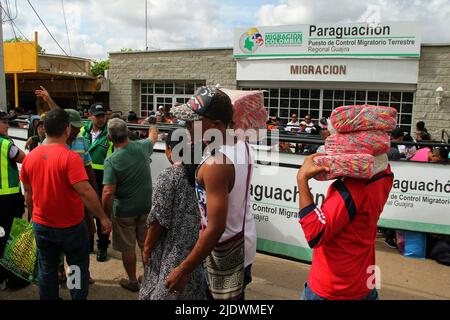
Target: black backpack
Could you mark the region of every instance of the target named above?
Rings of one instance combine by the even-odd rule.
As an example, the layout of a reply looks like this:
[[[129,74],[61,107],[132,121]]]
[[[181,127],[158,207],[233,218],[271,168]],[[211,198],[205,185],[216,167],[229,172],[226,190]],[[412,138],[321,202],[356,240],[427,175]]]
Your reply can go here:
[[[448,266],[450,266],[450,241],[443,240],[441,239],[442,240],[437,240],[431,251],[430,257],[435,260],[439,263]]]

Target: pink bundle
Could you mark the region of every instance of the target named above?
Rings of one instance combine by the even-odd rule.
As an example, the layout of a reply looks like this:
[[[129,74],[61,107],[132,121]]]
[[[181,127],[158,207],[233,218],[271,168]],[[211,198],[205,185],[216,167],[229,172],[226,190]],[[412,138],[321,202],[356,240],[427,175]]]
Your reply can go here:
[[[343,177],[350,177],[355,178],[368,179],[387,168],[388,163],[386,154],[390,146],[390,140],[386,131],[393,130],[396,126],[396,121],[397,111],[389,107],[361,105],[363,106],[345,106],[337,108],[332,112],[330,120],[332,129],[334,128],[337,132],[329,136],[325,142],[325,151],[327,155],[314,158],[314,165],[328,167],[331,171],[316,175],[315,179],[322,181]]]
[[[361,178],[366,179],[370,178],[375,174],[374,171],[375,158],[371,155],[367,154],[340,154],[342,155],[324,156],[319,156],[314,158],[314,165],[328,167],[331,171],[321,173],[315,176],[315,179],[321,181],[325,181],[345,176],[346,177]]]
[[[355,106],[343,106],[336,109],[332,112],[330,120],[334,129],[341,133],[348,132],[374,130],[392,131],[396,126],[397,109],[389,107],[364,105],[359,105]]]
[[[264,106],[264,100],[263,91],[232,90],[232,89],[221,88],[219,89],[229,96],[233,105],[233,117],[234,129],[240,129],[244,130],[253,129],[257,129],[265,127],[268,116],[267,110]]]
[[[340,133],[334,134],[328,137],[325,142],[326,155],[347,154],[364,154],[377,155],[389,152],[388,151],[390,146],[390,140],[387,132],[376,130],[378,131],[362,131],[351,133]]]

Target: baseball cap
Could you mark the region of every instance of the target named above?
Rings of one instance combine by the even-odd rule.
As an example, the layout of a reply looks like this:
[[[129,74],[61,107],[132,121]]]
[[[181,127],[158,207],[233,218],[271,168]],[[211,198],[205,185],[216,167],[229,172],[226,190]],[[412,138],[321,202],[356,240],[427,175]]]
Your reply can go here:
[[[305,126],[307,126],[307,123],[305,121],[301,121],[300,124],[300,125]]]
[[[327,119],[328,118],[324,117],[322,118],[321,118],[319,122],[319,126],[323,129],[327,129],[328,126]]]
[[[77,128],[81,128],[83,125],[79,112],[73,109],[65,109],[65,110],[69,115],[71,127],[72,126]]]
[[[400,128],[396,128],[392,131],[391,132],[391,137],[396,138],[398,138],[404,136],[404,130]]]
[[[106,109],[103,104],[104,103],[98,102],[100,103],[95,103],[91,105],[89,112],[94,116],[102,115],[106,114]]]
[[[193,121],[202,119],[204,117],[213,120],[218,120],[228,124],[232,121],[233,111],[231,100],[228,95],[216,88],[209,86],[203,86],[198,89],[193,96],[189,99],[187,103],[171,107],[171,113],[179,119],[186,121]]]
[[[4,120],[8,121],[14,118],[14,115],[11,115],[4,111],[0,109],[0,120]]]

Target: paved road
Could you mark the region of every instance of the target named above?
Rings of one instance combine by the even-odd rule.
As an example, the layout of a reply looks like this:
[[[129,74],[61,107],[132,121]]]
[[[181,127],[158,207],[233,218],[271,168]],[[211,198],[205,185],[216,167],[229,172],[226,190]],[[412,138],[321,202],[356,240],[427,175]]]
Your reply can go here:
[[[378,240],[376,253],[377,262],[381,269],[381,282],[380,299],[390,300],[397,299],[450,299],[450,267],[443,266],[431,260],[421,260],[406,258],[400,255],[397,250],[386,247],[382,242]],[[258,253],[253,269],[253,283],[248,287],[246,295],[248,299],[298,299],[303,285],[307,278],[310,265],[282,259]],[[89,298],[95,300],[137,299],[137,294],[129,292],[121,288],[117,283],[125,274],[117,252],[112,252],[109,260],[104,263],[95,262],[95,256],[91,254],[91,271],[96,283],[91,286]],[[23,290],[0,292],[0,299],[38,299],[37,287],[31,285]],[[69,299],[68,290],[61,290],[61,296],[65,299]],[[139,268],[140,275],[143,268]]]

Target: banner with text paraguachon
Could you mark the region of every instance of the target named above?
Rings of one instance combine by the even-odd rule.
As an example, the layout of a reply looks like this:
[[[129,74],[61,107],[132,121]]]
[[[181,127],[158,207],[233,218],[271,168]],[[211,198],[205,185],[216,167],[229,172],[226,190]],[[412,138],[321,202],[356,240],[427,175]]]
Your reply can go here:
[[[450,234],[450,185],[449,166],[443,165],[408,162],[391,162],[391,167],[395,177],[394,183],[388,200],[379,221],[379,226],[423,232],[443,234]],[[299,202],[296,180],[297,168],[279,166],[274,177],[261,174],[265,166],[256,164],[252,180],[250,209],[255,219],[258,238],[258,250],[269,252],[308,261],[312,259],[312,252],[309,248],[298,220]],[[313,179],[309,183],[316,204],[320,206],[323,202],[331,182],[320,182]],[[283,163],[284,154],[280,154],[280,163]],[[303,156],[298,156],[299,163],[303,161]]]
[[[234,58],[242,58],[263,57],[267,58],[294,57],[345,57],[352,58],[356,57],[381,58],[420,58],[421,33],[418,24],[413,22],[393,22],[391,23],[369,24],[365,23],[339,24],[298,25],[290,26],[256,27],[247,29],[241,28],[235,29],[234,40]]]

